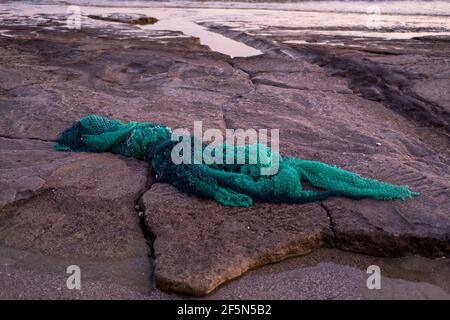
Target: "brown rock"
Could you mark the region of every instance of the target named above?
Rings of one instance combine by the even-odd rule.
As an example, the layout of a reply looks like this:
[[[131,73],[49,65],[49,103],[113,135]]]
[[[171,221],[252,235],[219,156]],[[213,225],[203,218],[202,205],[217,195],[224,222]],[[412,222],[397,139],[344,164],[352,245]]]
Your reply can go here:
[[[48,255],[64,257],[86,257],[98,259],[144,256],[149,252],[134,208],[135,203],[146,184],[148,169],[143,162],[109,154],[67,153],[59,153],[53,150],[51,143],[18,139],[2,139],[0,143],[2,150],[0,176],[2,191],[0,214],[0,245],[8,247],[40,252]]]
[[[326,212],[319,204],[299,205],[277,205],[258,203],[249,208],[235,208],[222,206],[214,201],[201,199],[183,194],[168,184],[156,184],[143,195],[142,202],[145,208],[145,223],[156,237],[153,246],[156,264],[155,272],[156,284],[162,289],[186,293],[198,296],[207,294],[224,282],[237,277],[248,270],[264,264],[280,261],[289,257],[308,253],[321,246],[330,242],[332,237]]]
[[[426,256],[446,256],[450,251],[450,215],[448,214],[450,206],[450,200],[449,196],[450,184],[448,180],[434,175],[427,170],[420,171],[408,164],[401,164],[394,160],[390,159],[377,160],[373,159],[369,163],[368,167],[377,168],[376,176],[394,183],[409,185],[412,189],[421,193],[418,197],[404,201],[379,201],[371,199],[365,199],[357,201],[344,198],[335,198],[324,201],[324,207],[327,208],[332,219],[336,240],[336,246],[346,250],[380,256],[394,257],[414,253]]]
[[[89,18],[99,20],[115,22],[118,22],[130,24],[134,24],[143,25],[154,24],[159,21],[156,18],[138,14],[126,14],[115,13],[103,16],[97,15],[88,15]]]

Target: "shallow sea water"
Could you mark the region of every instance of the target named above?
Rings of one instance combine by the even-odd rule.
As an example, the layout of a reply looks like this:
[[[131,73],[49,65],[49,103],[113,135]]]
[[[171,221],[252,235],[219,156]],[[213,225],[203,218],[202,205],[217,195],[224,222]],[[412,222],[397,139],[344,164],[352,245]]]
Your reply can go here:
[[[243,57],[261,54],[261,51],[212,31],[208,30],[205,24],[226,27],[232,30],[245,32],[260,37],[289,35],[291,41],[302,41],[305,34],[316,34],[358,37],[372,37],[390,39],[407,39],[418,36],[441,35],[450,35],[450,1],[408,1],[371,2],[357,1],[310,1],[285,3],[267,2],[226,2],[214,1],[210,2],[176,1],[161,2],[155,1],[113,1],[101,0],[92,5],[92,1],[58,1],[6,2],[0,4],[0,28],[3,36],[12,36],[1,26],[6,24],[23,25],[36,25],[45,22],[59,22],[52,29],[64,31],[67,9],[72,3],[80,6],[82,18],[80,27],[102,27],[114,25],[115,29],[125,28],[130,35],[141,36],[161,41],[167,40],[157,32],[166,31],[178,31],[180,36],[190,36],[199,38],[201,44],[209,46],[211,50],[235,57]],[[112,13],[143,14],[158,18],[159,22],[153,25],[129,27],[122,24],[89,19],[87,15],[107,15]],[[52,25],[43,28],[51,29]]]

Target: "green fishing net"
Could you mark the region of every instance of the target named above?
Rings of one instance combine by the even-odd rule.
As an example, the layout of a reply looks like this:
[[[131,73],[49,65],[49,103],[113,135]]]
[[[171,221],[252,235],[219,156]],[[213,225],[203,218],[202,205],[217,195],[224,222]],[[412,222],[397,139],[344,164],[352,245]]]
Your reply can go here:
[[[254,198],[262,201],[280,203],[303,203],[326,199],[331,196],[344,196],[357,199],[367,197],[383,200],[405,199],[419,194],[410,190],[408,186],[394,185],[373,179],[365,178],[357,174],[320,162],[282,156],[271,151],[267,146],[260,144],[237,146],[223,144],[210,150],[211,146],[201,144],[200,152],[207,155],[201,163],[197,163],[193,160],[198,156],[194,137],[179,137],[189,139],[191,154],[187,155],[191,164],[183,163],[176,164],[172,159],[172,151],[181,140],[172,141],[170,128],[152,122],[135,122],[123,123],[117,120],[112,120],[96,115],[89,115],[61,133],[55,146],[56,151],[110,152],[139,159],[147,159],[155,176],[156,181],[170,183],[182,191],[204,197],[212,198],[223,205],[244,207],[252,205]],[[278,172],[272,175],[262,175],[262,169],[270,169],[275,159],[278,164]],[[306,190],[302,187],[301,180],[307,181],[312,185],[323,190],[318,191]],[[263,156],[254,158],[254,154]],[[213,161],[219,157],[220,161]]]

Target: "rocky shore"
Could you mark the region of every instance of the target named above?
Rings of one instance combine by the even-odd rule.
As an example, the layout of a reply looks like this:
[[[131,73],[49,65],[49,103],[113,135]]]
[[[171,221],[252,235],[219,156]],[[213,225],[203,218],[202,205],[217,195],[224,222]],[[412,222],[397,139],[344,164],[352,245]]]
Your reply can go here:
[[[191,37],[177,37],[160,40],[129,36],[123,38],[112,32],[91,28],[67,32],[46,29],[41,26],[16,26],[3,23],[1,27],[8,30],[9,36],[0,36],[0,251],[2,291],[0,298],[33,298],[56,297],[83,298],[183,298],[165,291],[201,297],[252,269],[296,256],[311,255],[264,267],[226,285],[207,297],[238,298],[330,298],[405,297],[405,291],[416,292],[419,298],[448,298],[449,282],[450,263],[444,257],[450,253],[450,138],[450,41],[444,37],[425,37],[407,40],[357,40],[341,37],[342,45],[325,44],[330,38],[314,35],[298,43],[286,35],[257,36],[209,24],[211,29],[261,50],[263,55],[234,59],[210,50]],[[287,155],[327,162],[364,175],[398,184],[406,184],[422,195],[406,201],[353,200],[337,198],[306,205],[278,205],[258,203],[249,208],[228,208],[211,201],[182,194],[169,185],[154,183],[146,162],[108,154],[54,152],[52,145],[58,133],[90,112],[126,121],[150,121],[163,123],[173,128],[192,128],[193,120],[202,120],[205,128],[280,128],[280,151]],[[372,293],[352,286],[365,286],[365,267],[376,262],[386,266],[388,291]],[[79,264],[89,274],[83,294],[70,292],[65,287],[65,266]],[[402,264],[403,259],[421,261],[403,273],[390,266]],[[31,285],[34,289],[26,293],[17,289]],[[339,279],[323,277],[335,272]]]

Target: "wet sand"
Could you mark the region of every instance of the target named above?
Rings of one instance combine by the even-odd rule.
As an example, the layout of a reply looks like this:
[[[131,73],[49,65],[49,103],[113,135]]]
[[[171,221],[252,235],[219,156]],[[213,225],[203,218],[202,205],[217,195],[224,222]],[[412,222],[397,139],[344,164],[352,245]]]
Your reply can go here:
[[[390,259],[374,257],[329,249],[322,249],[306,256],[294,258],[275,264],[268,265],[252,271],[237,279],[221,287],[211,294],[201,299],[450,299],[450,265],[446,259],[432,260],[418,256]],[[0,262],[2,266],[0,273],[0,281],[7,290],[1,290],[0,299],[192,299],[188,296],[164,292],[155,287],[153,276],[148,267],[149,261],[136,259],[124,262],[100,262],[86,261],[85,264],[77,262],[82,270],[82,290],[69,290],[66,286],[67,277],[65,268],[72,263],[70,259],[57,259],[15,250],[1,248],[0,253]],[[369,265],[379,265],[382,274],[380,290],[370,290],[365,286],[369,275],[366,271]],[[137,268],[141,269],[142,277],[130,276],[128,270]]]

